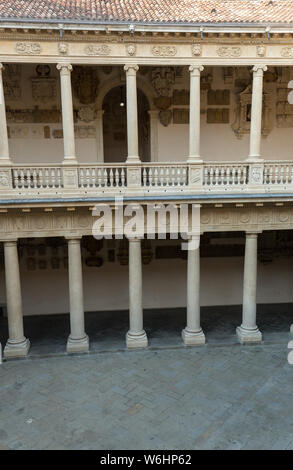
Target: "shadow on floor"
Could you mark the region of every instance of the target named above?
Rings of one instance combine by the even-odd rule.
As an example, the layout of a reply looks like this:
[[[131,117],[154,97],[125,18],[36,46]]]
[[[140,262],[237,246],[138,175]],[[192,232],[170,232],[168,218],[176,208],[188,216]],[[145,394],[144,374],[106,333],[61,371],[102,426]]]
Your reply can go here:
[[[31,341],[30,355],[61,354],[65,352],[66,341],[69,334],[69,315],[65,314],[55,315],[29,316],[24,317],[24,324],[25,334]],[[109,351],[125,349],[125,337],[128,327],[128,311],[96,312],[86,312],[85,317],[86,331],[90,339],[90,351]],[[152,309],[144,311],[144,324],[149,340],[149,346],[155,348],[182,347],[181,332],[185,325],[186,313],[186,308],[177,308],[175,309]],[[217,307],[201,307],[201,323],[206,336],[207,344],[232,344],[237,342],[235,331],[236,327],[241,324],[241,306],[221,306]],[[293,322],[293,304],[271,304],[269,305],[258,305],[258,325],[263,334],[263,341],[268,342],[286,343],[291,338],[289,332],[290,326]],[[0,342],[5,345],[8,333],[7,318],[0,318]]]

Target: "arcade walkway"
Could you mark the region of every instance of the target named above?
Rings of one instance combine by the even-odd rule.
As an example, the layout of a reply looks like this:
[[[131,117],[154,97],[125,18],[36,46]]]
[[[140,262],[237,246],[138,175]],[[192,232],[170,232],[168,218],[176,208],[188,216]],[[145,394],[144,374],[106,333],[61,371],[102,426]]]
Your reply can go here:
[[[69,332],[69,314],[65,315],[24,316],[24,325],[25,331],[31,342],[29,357],[35,357],[45,355],[66,354],[66,343]],[[90,352],[126,351],[125,336],[129,326],[128,311],[116,311],[114,312],[85,313],[85,328],[90,338]],[[181,336],[181,332],[186,322],[186,309],[172,309],[144,310],[144,326],[149,339],[149,349],[177,348],[184,348]],[[219,346],[237,344],[236,328],[241,322],[241,306],[223,306],[219,307],[201,307],[201,319],[202,327],[205,332],[208,346]],[[293,322],[293,304],[287,304],[257,305],[258,326],[263,335],[264,344],[273,343],[287,344],[291,338],[290,327]],[[0,318],[0,340],[3,348],[6,342],[8,331],[6,318]]]

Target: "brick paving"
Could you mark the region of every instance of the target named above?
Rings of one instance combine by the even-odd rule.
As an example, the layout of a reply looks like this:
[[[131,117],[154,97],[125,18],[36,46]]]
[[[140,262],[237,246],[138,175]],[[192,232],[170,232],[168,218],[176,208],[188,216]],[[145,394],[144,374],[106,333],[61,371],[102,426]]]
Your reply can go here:
[[[293,449],[293,366],[287,363],[287,342],[293,337],[288,334],[288,315],[284,313],[276,318],[270,331],[264,316],[260,322],[267,338],[262,345],[241,346],[234,341],[234,324],[223,320],[223,312],[216,310],[212,318],[214,322],[204,321],[210,342],[204,347],[188,348],[181,345],[178,329],[182,316],[181,310],[173,318],[173,323],[167,323],[168,312],[152,324],[149,334],[154,345],[143,351],[118,350],[125,342],[120,330],[124,324],[123,315],[117,315],[116,328],[103,328],[94,334],[95,315],[89,316],[88,323],[92,338],[91,355],[61,355],[65,343],[60,321],[53,344],[53,356],[43,357],[49,350],[48,325],[52,324],[51,318],[42,319],[44,323],[37,342],[37,320],[26,319],[26,326],[35,341],[30,358],[22,360],[10,360],[0,366],[0,449],[248,449]],[[97,345],[107,332],[108,340],[103,347]],[[238,323],[238,313],[230,309],[234,322]],[[218,317],[219,329],[217,333],[212,327]]]
[[[131,352],[102,353],[80,356],[63,356],[29,360],[17,360],[4,363],[1,367],[0,404],[0,445],[2,449],[225,449],[293,449],[293,367],[287,363],[287,350],[283,345],[272,344],[256,346],[232,346],[151,350]]]

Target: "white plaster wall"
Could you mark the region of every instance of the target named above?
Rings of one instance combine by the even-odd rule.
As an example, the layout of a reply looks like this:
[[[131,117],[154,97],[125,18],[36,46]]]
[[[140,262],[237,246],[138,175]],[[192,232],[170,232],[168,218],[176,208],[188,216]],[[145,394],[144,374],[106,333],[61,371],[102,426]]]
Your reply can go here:
[[[177,259],[175,260],[153,260],[149,265],[143,266],[143,303],[145,308],[182,307],[186,306],[186,261]],[[22,265],[21,274],[24,315],[30,315],[64,313],[68,312],[68,281],[66,269],[28,272]],[[201,258],[201,305],[205,306],[228,305],[242,304],[243,258],[239,257],[227,258]],[[122,266],[118,263],[106,263],[100,268],[83,268],[85,311],[92,311],[128,309],[128,266]],[[293,302],[292,280],[293,276],[293,259],[279,259],[267,265],[259,264],[258,269],[258,280],[257,303],[280,303]],[[5,281],[3,271],[0,277],[0,304],[5,304]]]

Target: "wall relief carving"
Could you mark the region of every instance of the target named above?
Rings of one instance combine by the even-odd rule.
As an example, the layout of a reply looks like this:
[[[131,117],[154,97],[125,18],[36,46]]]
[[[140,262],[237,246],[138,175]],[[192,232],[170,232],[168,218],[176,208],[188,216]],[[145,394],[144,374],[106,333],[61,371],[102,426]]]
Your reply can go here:
[[[170,97],[172,88],[175,82],[175,73],[174,68],[170,67],[157,67],[152,69],[152,75],[151,79],[152,85],[157,95],[159,96]]]
[[[177,50],[175,46],[165,46],[161,45],[163,46],[153,46],[151,49],[151,51],[154,56],[161,57],[171,57],[176,55],[177,54]]]
[[[41,104],[45,104],[54,101],[56,97],[57,93],[57,80],[50,77],[50,67],[45,64],[39,64],[36,69],[36,72],[38,76],[36,79],[35,77],[31,78],[32,90],[32,96],[34,100],[41,103]]]
[[[285,47],[281,49],[281,56],[284,57],[293,57],[293,47]]]
[[[74,68],[72,75],[72,84],[74,92],[81,104],[89,104],[94,103],[97,95],[99,82],[97,75],[97,71],[92,67],[86,67],[78,66]]]
[[[241,55],[241,48],[236,46],[222,46],[217,48],[217,55],[221,57],[227,58],[240,57]]]
[[[238,95],[238,103],[235,109],[235,119],[232,128],[235,134],[238,138],[242,138],[246,134],[250,133],[251,112],[252,92],[252,85],[250,84],[245,90]],[[271,131],[273,126],[271,116],[272,116],[272,112],[271,91],[264,88],[263,97],[262,122],[262,135],[267,136]]]
[[[96,117],[96,113],[94,108],[90,106],[82,106],[78,111],[78,118],[82,121],[86,122],[90,122],[94,121]]]
[[[10,101],[21,99],[21,64],[6,64],[3,71],[3,82],[5,98],[7,101],[12,100]]]
[[[16,53],[20,54],[29,55],[39,54],[42,52],[42,48],[40,44],[38,43],[29,43],[19,42],[15,44],[15,49]]]
[[[171,123],[172,119],[172,111],[170,110],[163,110],[159,112],[159,119],[161,124],[165,127],[166,127]]]
[[[87,55],[98,56],[106,56],[110,55],[111,51],[111,50],[110,46],[104,44],[98,45],[100,44],[89,44],[91,45],[87,45],[84,49],[84,51]]]
[[[284,128],[293,127],[293,105],[289,104],[288,99],[288,88],[283,87],[285,88],[278,88],[277,90],[277,94],[276,115],[277,127],[282,128]]]

